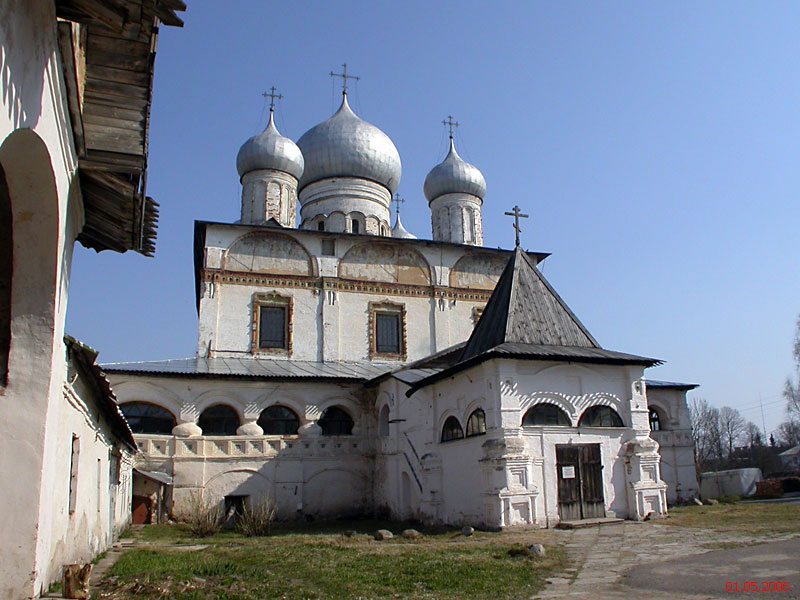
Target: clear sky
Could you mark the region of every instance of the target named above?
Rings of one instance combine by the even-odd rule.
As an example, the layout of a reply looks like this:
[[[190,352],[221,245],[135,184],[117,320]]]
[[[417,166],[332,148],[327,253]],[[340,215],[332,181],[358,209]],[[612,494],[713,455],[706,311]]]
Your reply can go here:
[[[99,350],[102,362],[194,357],[197,325],[193,282],[192,241],[194,219],[232,221],[239,218],[240,188],[234,162],[241,143],[265,127],[267,112],[261,93],[274,84],[284,96],[276,108],[279,131],[295,140],[338,108],[340,83],[327,75],[347,61],[349,72],[362,78],[350,90],[354,111],[389,134],[403,161],[403,224],[420,238],[431,236],[430,215],[421,189],[426,174],[446,153],[446,133],[440,121],[450,114],[461,124],[455,137],[460,154],[483,171],[488,189],[483,206],[485,246],[513,247],[513,230],[504,212],[517,204],[532,217],[523,223],[523,246],[554,254],[542,264],[543,272],[603,347],[664,359],[666,365],[648,371],[648,377],[702,384],[692,395],[741,409],[745,417],[761,425],[759,398],[763,398],[768,430],[783,420],[782,384],[792,368],[791,341],[800,303],[798,228],[800,221],[800,62],[800,4],[785,2],[411,2],[273,2],[250,0],[189,0],[183,29],[162,27],[156,63],[147,192],[162,205],[155,259],[75,248],[67,331]]]

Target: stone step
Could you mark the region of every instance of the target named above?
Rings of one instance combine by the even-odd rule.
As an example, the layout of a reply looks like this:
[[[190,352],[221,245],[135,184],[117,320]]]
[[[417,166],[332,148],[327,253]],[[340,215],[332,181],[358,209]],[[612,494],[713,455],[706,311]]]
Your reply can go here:
[[[556,527],[560,529],[577,529],[605,525],[622,523],[624,520],[620,518],[608,517],[596,518],[568,521],[561,521]]]

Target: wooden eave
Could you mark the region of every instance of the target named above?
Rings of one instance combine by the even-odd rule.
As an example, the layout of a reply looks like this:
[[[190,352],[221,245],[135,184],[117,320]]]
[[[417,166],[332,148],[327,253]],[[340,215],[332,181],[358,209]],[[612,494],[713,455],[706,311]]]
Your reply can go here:
[[[78,161],[78,167],[86,221],[78,240],[88,248],[121,252],[132,250],[151,257],[155,250],[158,204],[146,195],[146,175],[152,86],[159,25],[183,26],[175,11],[185,10],[186,4],[180,0],[56,0],[60,46],[67,90],[67,98]]]

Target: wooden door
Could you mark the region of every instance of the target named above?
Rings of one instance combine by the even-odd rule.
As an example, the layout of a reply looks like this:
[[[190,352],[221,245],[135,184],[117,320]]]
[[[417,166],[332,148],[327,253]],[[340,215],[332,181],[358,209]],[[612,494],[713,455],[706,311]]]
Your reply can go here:
[[[605,515],[600,448],[600,444],[586,444],[582,445],[556,445],[556,463],[558,479],[558,491],[559,513],[562,520],[566,521],[604,517]]]
[[[150,524],[152,521],[152,499],[148,497],[134,495],[132,499],[132,520],[133,524]]]

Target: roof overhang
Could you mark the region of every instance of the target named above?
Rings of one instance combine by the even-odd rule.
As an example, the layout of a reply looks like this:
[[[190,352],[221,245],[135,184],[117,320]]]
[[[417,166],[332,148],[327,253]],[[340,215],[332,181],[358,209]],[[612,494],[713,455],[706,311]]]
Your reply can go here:
[[[78,177],[84,205],[85,224],[77,239],[85,246],[96,250],[135,251],[147,256],[154,255],[159,204],[146,195],[146,175],[154,67],[159,25],[182,26],[183,22],[174,12],[187,9],[183,0],[56,0],[59,45],[62,57],[68,107],[78,161]]]

